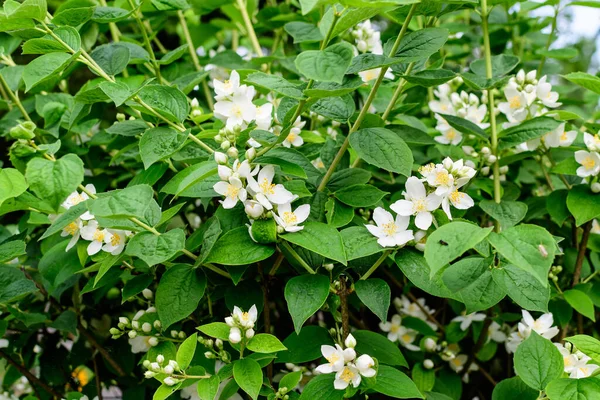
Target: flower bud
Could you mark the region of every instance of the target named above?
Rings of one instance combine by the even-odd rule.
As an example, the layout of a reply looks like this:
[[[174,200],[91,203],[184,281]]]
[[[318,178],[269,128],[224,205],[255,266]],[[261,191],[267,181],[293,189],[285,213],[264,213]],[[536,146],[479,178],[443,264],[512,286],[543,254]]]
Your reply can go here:
[[[354,338],[352,334],[349,334],[345,340],[345,343],[344,343],[347,348],[353,348],[355,347],[357,343],[355,338]]]
[[[152,329],[152,325],[150,323],[146,322],[142,324],[142,331],[146,333],[149,333]]]
[[[247,160],[252,161],[256,156],[256,151],[254,147],[252,147],[247,150],[246,151],[245,156]]]
[[[208,351],[204,353],[205,358],[209,359],[213,359],[217,357],[212,353],[213,352]]]
[[[424,342],[424,346],[427,351],[431,352],[435,351],[435,350],[437,347],[436,341],[432,338],[426,338]]]
[[[170,333],[171,337],[176,339],[177,337],[178,339],[178,331],[174,330],[171,330]]]
[[[128,326],[129,324],[129,319],[125,317],[119,317],[119,323],[124,324],[122,325]]]
[[[238,149],[234,147],[230,147],[227,151],[227,155],[233,158],[237,158],[239,154]]]
[[[489,155],[491,151],[490,151],[489,147],[483,147],[480,151],[481,153],[487,155],[488,153]]]
[[[155,376],[155,372],[150,371],[146,371],[144,372],[144,376],[146,379],[150,379],[154,377]]]
[[[174,368],[172,366],[168,365],[163,368],[164,373],[169,375],[173,374],[174,370]]]
[[[174,386],[177,382],[176,380],[171,377],[168,377],[164,379],[164,384],[168,386]]]
[[[600,182],[596,182],[591,185],[591,189],[593,193],[600,193]]]
[[[150,361],[146,359],[147,360],[144,360],[142,364],[144,368],[145,367],[146,369],[150,369],[149,368],[151,364],[151,362]]]
[[[212,347],[214,343],[212,339],[209,339],[205,341],[205,346],[208,347]]]
[[[231,143],[227,140],[221,143],[220,148],[223,150],[227,150],[231,147]]]
[[[159,364],[156,362],[154,362],[150,364],[150,370],[156,372],[160,372],[161,369]]]
[[[264,208],[259,202],[252,200],[247,200],[244,204],[244,209],[249,218],[255,219],[259,218],[263,213],[264,212]]]
[[[180,331],[178,335],[179,338],[181,339],[185,339],[187,336],[185,332],[181,331]]]
[[[191,108],[197,108],[199,107],[199,103],[197,99],[198,98],[193,98],[191,101]]]
[[[140,324],[139,321],[132,321],[131,325],[133,329],[139,330],[138,329],[140,328]]]
[[[110,328],[109,332],[110,332],[111,335],[118,335],[122,332],[119,329],[115,328]]]
[[[129,331],[128,334],[129,338],[133,339],[134,338],[137,336],[137,332],[133,330]]]
[[[158,338],[154,337],[152,337],[148,339],[148,343],[153,347],[157,346],[159,342]]]
[[[153,298],[153,294],[152,290],[145,288],[142,292],[143,297],[148,300],[151,300]]]
[[[126,120],[126,118],[125,114],[121,113],[117,113],[116,115],[116,119],[118,122],[122,122]]]
[[[495,163],[497,161],[497,157],[494,155],[489,155],[487,158],[487,162],[491,164]]]
[[[251,339],[253,336],[254,338],[255,333],[254,329],[250,328],[251,329],[248,329],[245,333],[246,338]]]
[[[216,339],[215,342],[215,344],[218,349],[222,349],[223,345],[223,343],[221,339]]]
[[[26,121],[20,124],[19,124],[11,129],[10,132],[11,137],[15,139],[22,139],[29,140],[35,138],[34,130],[36,129],[36,124],[30,121]]]
[[[169,366],[173,367],[175,371],[180,369],[178,364],[177,361],[173,360],[169,360]]]
[[[162,325],[160,321],[159,320],[155,320],[153,324],[154,328],[158,330],[162,327]]]
[[[228,158],[226,154],[219,152],[214,152],[214,157],[217,164],[223,164],[221,165],[227,164],[227,162]]]
[[[161,354],[160,354],[156,357],[156,361],[160,364],[162,364],[164,361],[165,360],[163,355]]]
[[[331,272],[334,268],[334,264],[332,263],[326,263],[328,264],[323,264],[323,266],[327,271]]]
[[[434,368],[435,365],[434,365],[433,361],[429,359],[425,359],[423,362],[423,366],[427,369],[429,370],[433,368]]]

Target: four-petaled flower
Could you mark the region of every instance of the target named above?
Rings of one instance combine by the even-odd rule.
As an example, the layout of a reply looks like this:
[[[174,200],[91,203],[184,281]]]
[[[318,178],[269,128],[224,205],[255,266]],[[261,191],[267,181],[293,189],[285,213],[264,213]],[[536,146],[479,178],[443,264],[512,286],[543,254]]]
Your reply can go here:
[[[416,177],[409,177],[406,182],[406,191],[403,192],[405,199],[396,201],[389,207],[401,216],[416,216],[415,221],[415,225],[420,229],[426,230],[431,226],[433,219],[431,212],[437,209],[442,202],[442,198],[433,193],[427,195],[424,184]]]
[[[377,242],[384,247],[392,247],[401,246],[414,239],[413,232],[412,230],[407,230],[409,223],[409,217],[405,216],[399,215],[394,219],[391,213],[380,207],[378,207],[374,210],[373,219],[376,225],[365,225],[371,234],[378,238]]]

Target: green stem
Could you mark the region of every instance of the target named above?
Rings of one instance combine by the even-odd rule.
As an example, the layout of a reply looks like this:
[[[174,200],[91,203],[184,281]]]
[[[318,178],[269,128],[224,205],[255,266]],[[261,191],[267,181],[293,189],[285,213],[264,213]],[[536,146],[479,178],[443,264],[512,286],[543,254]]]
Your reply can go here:
[[[280,242],[280,245],[286,249],[294,258],[299,263],[311,274],[316,274],[316,273],[300,256],[285,240],[284,240]]]
[[[382,67],[380,73],[367,98],[355,122],[349,131],[348,135],[339,150],[318,187],[317,191],[323,191],[336,168],[349,146],[349,138],[350,134],[358,130],[363,121],[366,116],[387,71],[388,67]],[[408,26],[417,8],[417,2],[411,6],[410,10],[395,42],[392,47],[388,56],[390,57],[394,56],[398,49],[401,41],[405,34],[408,28]]]
[[[365,274],[361,276],[360,280],[365,280],[369,278],[376,270],[387,258],[390,254],[391,254],[392,250],[386,250],[367,272]]]
[[[382,116],[382,120],[386,121],[394,107],[398,99],[402,93],[407,82],[404,78],[401,78],[399,83],[385,111]],[[413,68],[415,63],[411,62],[408,66],[406,70],[405,75],[409,75]]]
[[[554,8],[554,16],[552,20],[552,24],[551,28],[545,48],[546,51],[548,51],[553,40],[553,37],[557,27],[557,20],[559,13],[559,5],[557,4]],[[541,59],[537,70],[537,74],[538,78],[542,76],[542,71],[546,61],[546,57],[544,54]]]
[[[259,57],[263,57],[264,55],[261,47],[257,37],[251,20],[248,14],[246,6],[246,2],[243,0],[237,0],[237,4],[239,8],[242,15],[247,33],[249,38],[256,53]]]
[[[582,281],[583,284],[585,284],[589,282],[591,280],[597,275],[600,273],[600,270],[597,270],[594,272]]]
[[[141,12],[134,4],[132,0],[128,0],[129,4],[133,10],[133,16],[138,26],[142,33],[146,49],[150,55],[156,78],[157,78],[159,83],[162,84],[162,80],[160,71],[160,67],[157,62],[148,34],[146,27],[140,18]]]
[[[6,92],[6,93],[12,101],[17,107],[20,111],[23,116],[27,121],[32,122],[32,121],[26,110],[24,108],[17,94],[12,91],[8,85],[8,84],[1,73],[0,76],[0,85],[5,88]]]

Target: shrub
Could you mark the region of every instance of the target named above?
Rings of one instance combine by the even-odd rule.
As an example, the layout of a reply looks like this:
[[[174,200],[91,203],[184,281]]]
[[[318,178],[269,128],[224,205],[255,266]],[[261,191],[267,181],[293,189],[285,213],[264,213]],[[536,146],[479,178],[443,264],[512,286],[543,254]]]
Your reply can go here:
[[[600,302],[600,193],[599,78],[587,73],[590,46],[557,47],[557,18],[572,7],[599,7],[595,1],[556,3],[464,1],[326,0],[273,1],[229,0],[68,0],[6,0],[0,13],[0,139],[5,146],[0,163],[0,378],[3,399],[147,398],[329,400],[348,398],[497,399],[599,399],[600,344],[595,319]],[[552,18],[534,18],[529,12],[544,5],[554,11]]]

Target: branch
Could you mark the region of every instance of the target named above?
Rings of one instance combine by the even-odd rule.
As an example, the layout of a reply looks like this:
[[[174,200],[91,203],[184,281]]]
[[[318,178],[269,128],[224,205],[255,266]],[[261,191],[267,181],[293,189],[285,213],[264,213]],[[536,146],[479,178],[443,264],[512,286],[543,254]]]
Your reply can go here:
[[[50,386],[43,382],[34,375],[25,367],[14,360],[6,353],[0,348],[0,358],[6,359],[8,363],[15,367],[20,373],[26,377],[32,386],[35,384],[45,390],[46,392],[59,399],[63,397],[62,395]]]
[[[118,375],[122,377],[127,375],[120,365],[112,357],[106,349],[99,344],[91,332],[90,332],[78,321],[78,330],[86,339],[102,356],[111,366],[117,373]]]
[[[572,287],[575,287],[580,281],[581,275],[581,271],[585,257],[586,250],[589,237],[592,226],[592,221],[589,221],[583,225],[583,232],[581,241],[579,245],[579,249],[575,265]]]
[[[492,322],[492,318],[487,317],[484,323],[478,339],[471,351],[468,359],[466,363],[462,372],[462,376],[465,376],[468,372],[471,365],[475,360],[475,357],[478,351],[482,348],[485,343],[488,336],[488,331],[490,326]]]

